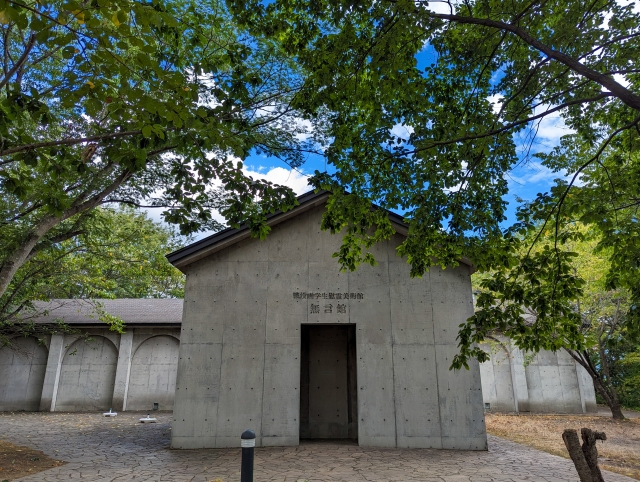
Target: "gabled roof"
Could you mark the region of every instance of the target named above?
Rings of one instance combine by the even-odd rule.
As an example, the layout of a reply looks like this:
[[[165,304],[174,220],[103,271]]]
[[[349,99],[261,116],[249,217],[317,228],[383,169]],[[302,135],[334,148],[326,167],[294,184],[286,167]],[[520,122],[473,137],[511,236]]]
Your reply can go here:
[[[228,246],[232,245],[250,236],[250,229],[246,224],[242,224],[239,228],[228,228],[193,243],[185,247],[168,254],[167,256],[168,261],[178,268],[180,268],[205,257]],[[267,215],[267,223],[272,226],[312,208],[325,203],[329,195],[326,191],[315,192],[310,191],[297,198],[299,205],[291,210],[284,213],[280,211]]]
[[[196,261],[250,237],[250,228],[245,223],[238,228],[228,228],[166,255],[169,262],[180,269]],[[331,193],[325,191],[310,191],[297,198],[299,205],[286,212],[278,211],[272,214],[267,215],[267,225],[273,226],[318,206],[325,204]],[[404,221],[402,216],[387,210],[390,221],[397,233],[406,236],[408,232],[408,226]],[[472,266],[472,263],[466,258],[459,260],[465,264]]]
[[[163,325],[172,324],[180,324],[182,320],[183,299],[158,299],[153,299],[54,299],[46,302],[40,301],[33,302],[37,313],[26,315],[38,323],[52,323],[60,319],[71,325],[77,324],[90,325],[104,325],[99,319],[96,310],[96,305],[100,303],[102,309],[108,313],[121,319],[128,325],[145,324]]]

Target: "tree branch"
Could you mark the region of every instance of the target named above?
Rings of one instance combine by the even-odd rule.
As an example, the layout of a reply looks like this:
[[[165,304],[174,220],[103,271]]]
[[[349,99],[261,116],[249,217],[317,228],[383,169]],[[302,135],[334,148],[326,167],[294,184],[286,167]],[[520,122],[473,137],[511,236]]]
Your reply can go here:
[[[25,49],[19,59],[15,62],[13,66],[6,74],[2,80],[0,80],[0,89],[2,89],[9,81],[13,74],[17,72],[27,60],[29,54],[33,48],[36,42],[36,32],[32,32],[26,45]]]
[[[106,197],[112,193],[126,181],[133,174],[128,170],[124,170],[114,181],[101,191],[85,201],[73,205],[62,213],[60,216],[50,215],[43,218],[36,224],[21,243],[12,251],[10,251],[0,266],[0,297],[3,296],[7,289],[11,280],[17,271],[24,263],[27,259],[29,255],[38,242],[46,233],[61,222],[81,212],[92,208],[96,206]]]
[[[485,18],[468,17],[457,15],[445,14],[441,14],[433,12],[427,12],[428,17],[464,24],[474,24],[511,32],[522,39],[526,43],[543,53],[547,56],[565,65],[582,76],[597,83],[606,89],[628,106],[640,112],[640,96],[627,89],[610,77],[594,70],[590,68],[573,58],[546,45],[519,26],[496,20]]]
[[[0,151],[0,157],[35,149],[46,147],[51,147],[63,145],[75,145],[87,142],[93,142],[105,139],[113,138],[117,138],[138,135],[142,133],[141,129],[140,130],[127,131],[111,133],[107,133],[98,135],[81,138],[68,139],[64,139],[56,141],[51,141],[35,143],[25,145],[6,149]]]
[[[573,100],[560,105],[534,116],[507,124],[497,129],[491,130],[481,134],[464,136],[458,138],[440,141],[431,141],[428,145],[403,153],[407,155],[418,153],[422,151],[431,149],[435,147],[448,145],[471,140],[479,139],[487,137],[491,137],[509,130],[513,128],[530,122],[547,116],[553,113],[564,109],[569,106],[579,104],[598,101],[614,95],[611,93],[603,92],[593,97]]]
[[[171,208],[176,207],[169,204],[149,205],[145,205],[131,200],[123,199],[114,199],[110,198],[103,201],[105,204],[110,203],[115,203],[131,205],[140,208]]]
[[[86,230],[82,229],[77,230],[73,230],[65,233],[62,233],[49,239],[42,243],[35,246],[29,254],[25,260],[25,262],[33,258],[36,254],[44,249],[49,247],[54,244],[56,244],[86,233]]]

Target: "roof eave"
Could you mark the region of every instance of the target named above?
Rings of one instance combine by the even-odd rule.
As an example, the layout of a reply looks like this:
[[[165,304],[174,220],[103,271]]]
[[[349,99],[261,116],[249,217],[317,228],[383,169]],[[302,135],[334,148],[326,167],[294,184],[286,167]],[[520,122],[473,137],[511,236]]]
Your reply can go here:
[[[170,253],[166,256],[169,262],[179,269],[184,272],[186,267],[191,264],[237,243],[251,236],[249,227],[243,224],[238,228],[229,228],[214,234],[208,237],[174,252]],[[312,191],[303,195],[298,198],[299,205],[287,212],[279,211],[267,217],[267,225],[274,226],[313,208],[324,204],[329,197],[330,193],[326,191],[321,191],[316,193]],[[408,233],[408,226],[400,215],[387,211],[393,228],[397,233],[406,237]],[[476,270],[473,264],[467,257],[463,257],[458,261],[469,266],[471,274]]]
[[[166,256],[169,262],[182,271],[188,265],[203,258],[208,256],[250,237],[251,235],[249,228],[245,223],[238,228],[228,228],[204,239],[171,253]],[[329,192],[324,191],[317,193],[311,192],[298,197],[299,205],[286,212],[279,211],[267,216],[267,225],[274,226],[300,214],[321,205],[325,203],[329,196]]]

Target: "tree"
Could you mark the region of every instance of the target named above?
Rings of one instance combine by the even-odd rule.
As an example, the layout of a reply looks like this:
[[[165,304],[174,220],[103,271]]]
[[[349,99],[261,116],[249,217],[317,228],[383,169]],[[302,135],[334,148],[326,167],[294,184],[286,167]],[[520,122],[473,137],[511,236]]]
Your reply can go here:
[[[184,294],[184,276],[166,260],[165,255],[183,246],[188,240],[178,235],[171,229],[149,219],[145,213],[126,207],[119,210],[99,208],[93,212],[92,229],[71,240],[63,241],[50,250],[40,252],[25,264],[12,281],[12,285],[29,285],[30,295],[18,294],[18,298],[31,300],[61,298],[182,298]]]
[[[52,326],[39,325],[32,322],[40,314],[34,302],[39,300],[83,298],[95,300],[96,315],[117,331],[122,328],[122,321],[107,316],[100,306],[99,299],[116,298],[184,297],[184,276],[166,260],[165,255],[182,245],[187,241],[170,229],[152,221],[142,212],[138,212],[131,208],[116,210],[105,208],[98,208],[92,211],[90,222],[86,223],[87,230],[71,239],[39,251],[21,267],[11,281],[0,309],[0,346],[11,346],[11,336],[34,335],[41,337],[53,331],[68,331],[72,329],[62,323]]]
[[[478,311],[459,331],[460,353],[453,359],[452,368],[464,367],[471,356],[485,361],[487,355],[477,346],[491,330],[500,329],[525,350],[562,349],[584,350],[587,344],[574,304],[582,293],[583,281],[571,271],[574,255],[562,245],[577,234],[569,228],[578,220],[599,229],[603,246],[611,246],[609,287],[627,289],[631,297],[627,314],[627,334],[638,332],[640,325],[640,240],[636,210],[639,204],[640,69],[636,63],[640,49],[640,18],[632,3],[528,0],[443,2],[437,12],[426,1],[386,0],[373,2],[284,0],[249,3],[229,0],[233,13],[255,33],[276,39],[307,70],[310,95],[296,99],[295,106],[308,111],[323,109],[329,113],[331,144],[325,153],[335,173],[316,173],[313,183],[334,193],[322,225],[333,232],[348,229],[338,258],[345,269],[355,269],[360,262],[375,262],[367,248],[393,231],[380,211],[370,209],[370,203],[404,213],[410,232],[398,251],[411,262],[413,276],[420,276],[432,265],[455,266],[462,255],[470,257],[480,272],[492,272],[487,292],[478,298]],[[509,171],[536,156],[559,176],[552,190],[520,205],[517,223],[505,224]],[[540,121],[557,114],[571,131],[552,152],[536,152],[534,140]],[[531,327],[522,320],[524,310],[536,312],[536,321]],[[536,247],[542,233],[551,229],[552,243]],[[419,66],[418,54],[429,58]]]
[[[1,44],[4,60],[0,80],[0,289],[0,304],[8,300],[7,290],[19,269],[38,253],[85,233],[97,206],[119,204],[162,206],[165,221],[179,225],[182,234],[221,227],[212,217],[211,209],[219,209],[232,226],[247,220],[256,235],[266,235],[266,214],[296,204],[292,190],[244,176],[241,161],[252,149],[272,154],[295,166],[301,164],[308,129],[290,103],[301,90],[300,77],[293,63],[270,41],[255,39],[235,27],[221,3],[190,0],[39,1],[29,0],[0,0]]]
[[[610,407],[614,419],[623,419],[619,394],[611,370],[619,364],[623,344],[632,342],[627,335],[627,330],[629,295],[624,289],[608,289],[605,280],[610,268],[609,264],[610,253],[598,251],[597,240],[589,239],[576,243],[570,243],[567,248],[577,253],[574,263],[576,274],[585,281],[583,295],[577,300],[575,310],[581,315],[585,332],[592,343],[583,350],[567,349],[568,353],[586,370],[593,379],[597,395]]]
[[[587,240],[570,244],[566,247],[577,254],[574,263],[575,273],[585,281],[582,296],[577,300],[575,309],[582,318],[584,330],[592,343],[583,350],[566,350],[587,371],[593,380],[596,392],[610,408],[614,419],[623,419],[620,401],[611,373],[611,366],[618,363],[611,349],[619,345],[625,334],[628,308],[628,294],[622,289],[607,290],[604,280],[609,269],[607,253],[595,253],[597,245],[596,240]]]
[[[619,358],[619,362],[612,369],[612,376],[618,392],[620,396],[621,403],[625,406],[636,410],[640,409],[640,375],[640,349],[636,346],[634,352],[628,349],[624,350],[624,354]]]
[[[602,248],[596,228],[583,226],[576,226],[570,238],[566,237],[562,249],[571,255],[572,275],[583,282],[582,292],[573,302],[572,310],[581,317],[581,332],[584,338],[584,347],[580,349],[565,348],[574,360],[581,365],[592,378],[598,399],[610,408],[615,419],[624,419],[621,400],[619,393],[625,382],[622,372],[625,368],[625,362],[632,359],[633,353],[640,345],[640,339],[629,332],[633,325],[629,323],[628,311],[630,296],[627,290],[620,288],[611,288],[607,282],[607,275],[610,271],[611,249]],[[520,254],[524,258],[539,255],[545,256],[554,252],[554,230],[550,228],[545,230],[534,248],[535,252],[527,253],[528,249]],[[487,299],[495,300],[501,294],[482,292],[494,286],[495,273],[485,273],[474,276],[474,284]],[[524,277],[519,277],[518,266],[508,272],[512,286],[517,284],[522,291],[534,291],[527,284]],[[529,312],[535,318],[539,313]],[[524,246],[531,245],[530,239]]]
[[[558,181],[550,193],[543,193],[520,209],[521,222],[513,229],[528,234],[519,259],[498,269],[483,285],[489,292],[478,297],[479,312],[468,322],[461,332],[465,342],[483,336],[487,329],[499,326],[529,349],[536,349],[539,326],[529,329],[510,321],[518,317],[518,304],[535,313],[542,309],[548,321],[542,325],[550,331],[544,334],[545,348],[558,349],[564,346],[592,376],[598,394],[611,408],[615,418],[622,418],[617,390],[626,384],[620,377],[625,371],[633,370],[632,353],[640,343],[639,289],[640,243],[638,239],[638,201],[640,197],[640,170],[637,155],[623,139],[617,139],[596,164],[590,165],[581,171],[581,184],[568,190],[566,181]],[[592,158],[595,147],[573,136],[544,158],[551,163],[565,166],[568,160],[582,164],[584,160]],[[586,319],[592,327],[586,332],[579,327]],[[582,226],[587,226],[590,240],[587,244]],[[560,317],[553,317],[554,312],[574,321],[567,323]],[[547,270],[545,276],[539,276],[540,266]],[[532,245],[531,239],[543,246],[539,249]],[[589,269],[585,264],[588,260],[596,264]],[[631,364],[624,370],[626,355]]]

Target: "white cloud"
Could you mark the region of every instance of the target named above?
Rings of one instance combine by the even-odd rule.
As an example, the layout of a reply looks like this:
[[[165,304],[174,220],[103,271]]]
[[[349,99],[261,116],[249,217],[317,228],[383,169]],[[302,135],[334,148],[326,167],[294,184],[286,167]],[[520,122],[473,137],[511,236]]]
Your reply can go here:
[[[398,123],[390,130],[391,134],[395,136],[405,140],[409,140],[410,136],[414,131],[414,129],[412,126]]]
[[[265,172],[265,168],[261,166],[257,167],[251,167],[253,166],[242,169],[244,174],[253,178],[254,179],[261,179],[269,181],[273,183],[290,187],[298,196],[312,189],[308,184],[309,176],[306,175],[299,171],[291,169],[291,170],[280,167],[274,167]]]
[[[282,167],[246,166],[242,168],[244,174],[255,179],[261,179],[269,181],[273,183],[290,187],[298,196],[311,190],[311,188],[308,184],[309,176],[299,171],[287,169]],[[142,208],[152,220],[163,225],[167,225],[162,216],[163,208]],[[226,225],[226,220],[216,209],[211,212],[213,219],[219,222],[223,225]],[[206,232],[196,233],[194,236],[194,241],[204,238],[213,234],[210,230]],[[220,180],[216,180],[213,185],[220,186]],[[237,158],[233,160],[239,161],[241,159]]]
[[[501,94],[495,94],[486,98],[492,104],[492,108],[495,114],[499,114],[501,107],[502,109],[502,102],[504,98],[505,97]]]
[[[633,11],[637,13],[640,13],[640,3],[636,0],[617,0],[616,2],[617,4],[622,6],[626,6],[630,4],[633,5]]]
[[[295,120],[299,128],[303,130],[303,132],[296,134],[295,137],[300,141],[305,141],[312,137],[314,129],[314,127],[309,120],[300,118],[296,118]]]
[[[430,0],[428,4],[427,8],[435,13],[448,14],[452,13],[452,6],[453,10],[458,3],[458,1],[438,0]],[[422,2],[419,3],[423,4]]]
[[[543,138],[548,141],[553,141],[555,143],[559,142],[560,138],[564,135],[574,132],[566,126],[558,111],[542,118],[534,124],[533,128],[535,129],[537,137]]]
[[[565,170],[557,171],[553,171],[539,162],[534,161],[530,161],[519,167],[507,174],[507,179],[512,186],[515,183],[524,186],[529,186],[533,184],[539,184],[541,190],[545,190],[552,184],[555,179],[564,179],[569,182],[575,173],[569,173]],[[580,174],[574,183],[575,187],[583,185]]]
[[[545,182],[550,183],[555,179],[565,177],[565,173],[554,172],[547,167],[538,162],[531,161],[526,163],[526,164],[517,170],[519,175],[516,175],[513,171],[509,175],[509,179],[519,184],[524,185]]]
[[[575,131],[566,125],[559,111],[550,114],[529,123],[526,129],[515,134],[514,139],[521,152],[524,156],[528,157],[531,152],[547,151],[559,145],[561,136],[575,133]],[[532,116],[539,115],[552,107],[550,106],[542,105],[533,110]]]
[[[463,186],[463,184],[466,184],[466,180],[461,182],[449,188],[445,188],[444,191],[446,193],[455,193],[461,190]],[[461,164],[461,175],[466,176],[468,173],[468,164],[466,161],[462,161]]]
[[[286,169],[282,167],[273,167],[268,170],[263,166],[246,166],[242,169],[244,174],[255,179],[261,179],[269,181],[276,184],[288,186],[298,195],[302,194],[312,189],[308,184],[308,176],[298,171]],[[224,225],[226,225],[226,220],[217,210],[212,211],[212,217]],[[203,232],[194,236],[194,240],[202,239],[215,233],[212,232]]]
[[[630,82],[627,80],[623,74],[614,74],[613,76],[614,80],[624,87],[627,88],[630,86]]]

